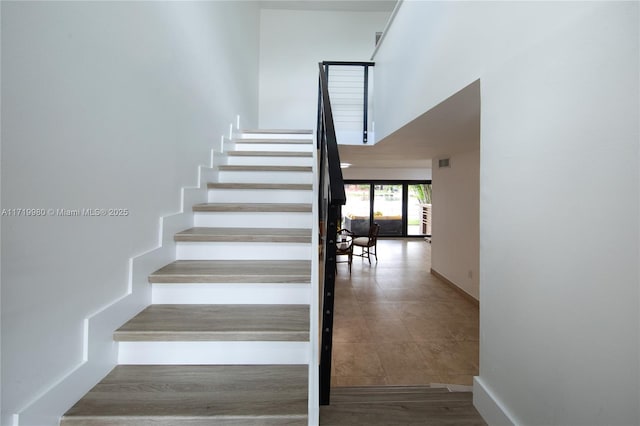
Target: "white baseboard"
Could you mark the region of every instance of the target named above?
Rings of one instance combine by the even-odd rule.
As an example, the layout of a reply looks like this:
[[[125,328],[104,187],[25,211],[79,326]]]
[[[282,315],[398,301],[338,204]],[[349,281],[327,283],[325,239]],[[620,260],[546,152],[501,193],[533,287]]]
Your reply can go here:
[[[484,382],[480,376],[474,377],[473,394],[473,404],[488,425],[493,426],[515,426],[518,424],[508,412],[502,403]]]

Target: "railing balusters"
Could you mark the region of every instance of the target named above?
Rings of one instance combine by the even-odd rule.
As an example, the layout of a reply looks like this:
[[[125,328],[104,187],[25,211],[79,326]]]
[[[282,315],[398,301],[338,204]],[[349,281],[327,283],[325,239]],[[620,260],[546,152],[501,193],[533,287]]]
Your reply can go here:
[[[329,71],[331,67],[355,67],[362,68],[362,85],[357,88],[362,92],[356,96],[362,95],[362,132],[361,136],[363,144],[367,144],[369,140],[369,102],[369,79],[370,77],[369,68],[374,66],[374,62],[359,62],[337,61],[322,61],[324,67],[327,79],[329,82]],[[339,127],[337,131],[341,138],[351,139],[351,132],[348,124],[355,125],[356,121],[351,121],[346,117],[341,121],[345,123],[342,129]],[[339,125],[340,123],[340,110],[334,104],[334,110]],[[348,88],[351,89],[350,85]]]

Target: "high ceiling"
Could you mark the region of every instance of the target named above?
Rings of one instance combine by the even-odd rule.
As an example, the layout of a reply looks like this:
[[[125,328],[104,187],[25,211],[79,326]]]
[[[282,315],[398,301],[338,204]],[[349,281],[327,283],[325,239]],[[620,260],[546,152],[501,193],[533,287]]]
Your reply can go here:
[[[398,0],[259,0],[262,8],[271,9],[306,10],[327,10],[348,11],[371,12],[392,12]]]
[[[340,153],[341,161],[351,163],[353,168],[431,168],[432,159],[456,154],[479,146],[480,112],[480,88],[478,80],[416,118],[374,145],[340,145]],[[312,10],[326,10],[368,12],[392,12],[398,0],[259,0],[261,7],[267,9]]]
[[[374,145],[340,145],[339,149],[341,162],[351,163],[352,167],[369,168],[431,168],[431,159],[449,156],[479,147],[480,125],[480,82],[476,81],[421,115]]]

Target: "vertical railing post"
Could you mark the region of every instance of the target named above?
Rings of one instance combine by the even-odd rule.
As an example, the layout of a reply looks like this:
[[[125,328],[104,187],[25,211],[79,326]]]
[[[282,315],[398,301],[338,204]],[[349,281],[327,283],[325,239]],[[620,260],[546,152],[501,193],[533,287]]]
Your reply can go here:
[[[368,143],[368,76],[369,66],[364,64],[364,86],[363,91],[364,89],[363,114],[363,143],[366,144]]]
[[[340,208],[339,206],[330,205],[329,208],[326,229],[326,243],[325,282],[323,293],[322,316],[321,349],[320,378],[320,405],[328,405],[330,401],[332,344],[333,331],[335,280],[336,266],[336,244],[337,226]]]

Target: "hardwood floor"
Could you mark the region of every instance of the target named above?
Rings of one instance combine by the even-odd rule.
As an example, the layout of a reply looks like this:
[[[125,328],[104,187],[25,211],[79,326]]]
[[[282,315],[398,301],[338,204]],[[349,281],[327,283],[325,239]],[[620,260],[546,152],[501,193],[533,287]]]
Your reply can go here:
[[[369,266],[366,259],[354,258],[351,275],[346,264],[338,265],[334,330],[332,386],[391,385],[426,385],[437,383],[471,385],[473,376],[478,374],[479,356],[479,308],[446,284],[430,273],[431,245],[421,239],[391,239],[378,241],[378,262]]]

